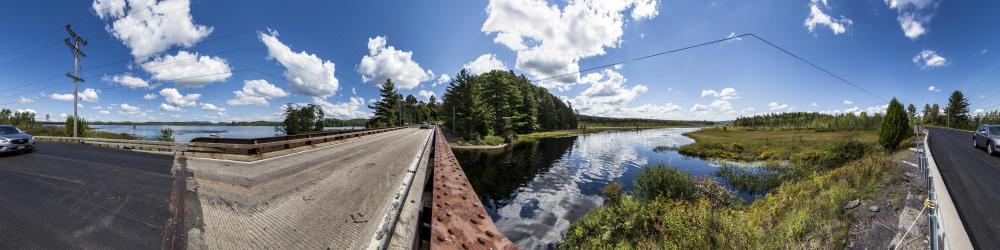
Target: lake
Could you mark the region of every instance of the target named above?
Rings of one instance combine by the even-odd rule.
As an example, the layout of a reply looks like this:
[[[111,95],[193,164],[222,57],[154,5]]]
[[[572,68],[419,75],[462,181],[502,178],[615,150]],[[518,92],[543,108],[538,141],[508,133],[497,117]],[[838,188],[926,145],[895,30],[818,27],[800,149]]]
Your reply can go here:
[[[641,169],[649,164],[662,163],[690,173],[694,176],[711,177],[737,193],[745,202],[765,195],[766,190],[738,191],[715,173],[723,169],[752,169],[760,165],[717,161],[709,161],[681,155],[674,150],[653,150],[658,146],[679,147],[695,141],[681,134],[697,130],[696,128],[666,128],[633,131],[612,131],[557,138],[545,138],[532,142],[518,144],[507,150],[456,150],[455,154],[480,199],[500,231],[523,249],[541,249],[552,248],[560,241],[572,222],[586,214],[590,210],[603,205],[601,189],[613,182],[621,182],[625,191],[632,190],[634,180]]]
[[[213,134],[216,134],[223,138],[255,138],[277,136],[285,135],[272,126],[198,126],[176,125],[90,125],[91,129],[116,133],[126,133],[135,135],[142,138],[149,139],[159,136],[160,130],[164,128],[169,128],[173,130],[175,141],[180,142],[187,142],[198,137],[208,137]],[[350,129],[354,127],[329,127],[325,130]]]

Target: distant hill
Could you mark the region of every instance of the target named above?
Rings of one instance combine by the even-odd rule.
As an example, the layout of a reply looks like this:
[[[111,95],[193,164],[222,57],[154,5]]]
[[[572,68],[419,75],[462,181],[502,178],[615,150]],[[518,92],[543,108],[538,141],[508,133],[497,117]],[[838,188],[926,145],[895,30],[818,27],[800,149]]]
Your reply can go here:
[[[664,120],[654,119],[632,118],[619,118],[603,117],[583,115],[578,115],[579,124],[581,128],[584,127],[688,127],[709,126],[721,124],[727,124],[732,122],[697,121],[687,120]]]

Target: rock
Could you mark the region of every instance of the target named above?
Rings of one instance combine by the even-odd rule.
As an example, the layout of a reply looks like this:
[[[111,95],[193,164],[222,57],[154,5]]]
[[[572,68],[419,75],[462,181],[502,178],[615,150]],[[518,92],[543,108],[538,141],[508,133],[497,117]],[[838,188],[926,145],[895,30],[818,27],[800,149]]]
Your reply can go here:
[[[871,212],[878,212],[880,210],[879,206],[875,205],[872,206],[870,206],[869,209]]]
[[[857,199],[846,202],[848,203],[843,206],[843,209],[848,210],[852,209],[860,205],[860,201]]]

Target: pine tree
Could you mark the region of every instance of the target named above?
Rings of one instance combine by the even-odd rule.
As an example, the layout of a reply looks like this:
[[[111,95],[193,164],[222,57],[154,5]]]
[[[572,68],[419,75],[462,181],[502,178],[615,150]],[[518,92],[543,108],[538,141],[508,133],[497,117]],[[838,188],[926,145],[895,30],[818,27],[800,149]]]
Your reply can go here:
[[[885,116],[880,127],[879,134],[879,142],[882,147],[888,150],[893,151],[897,149],[900,142],[909,136],[909,123],[906,112],[903,109],[902,105],[894,97],[890,102]]]
[[[380,94],[380,100],[373,106],[368,106],[375,111],[373,117],[369,120],[368,125],[370,127],[379,127],[396,126],[401,125],[399,114],[400,105],[402,104],[401,95],[396,91],[394,83],[388,78],[379,88]]]
[[[952,95],[949,98],[949,102],[945,109],[945,113],[946,125],[953,128],[965,128],[969,127],[970,121],[970,116],[969,114],[970,110],[968,101],[960,91],[954,91]]]

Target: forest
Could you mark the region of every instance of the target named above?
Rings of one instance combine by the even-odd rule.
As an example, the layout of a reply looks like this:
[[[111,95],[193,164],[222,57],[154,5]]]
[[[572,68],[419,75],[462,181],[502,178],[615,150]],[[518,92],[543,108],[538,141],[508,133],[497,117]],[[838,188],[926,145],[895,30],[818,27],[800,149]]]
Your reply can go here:
[[[518,134],[565,129],[575,129],[577,124],[576,114],[569,103],[565,103],[542,87],[534,86],[524,75],[516,75],[512,72],[498,70],[478,75],[474,75],[463,69],[454,78],[449,84],[440,103],[432,96],[429,102],[418,101],[412,95],[404,98],[398,92],[390,79],[380,86],[380,100],[370,107],[374,112],[374,116],[369,120],[368,127],[393,126],[423,122],[434,122],[443,124],[446,132],[463,141],[479,141],[491,137],[499,137],[508,142],[512,141]]]

